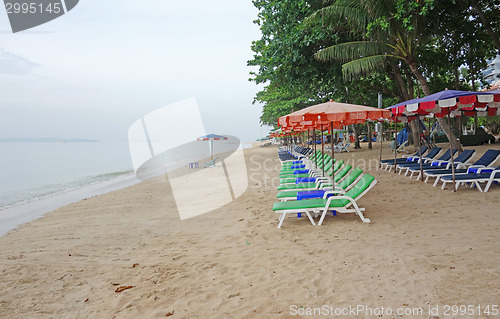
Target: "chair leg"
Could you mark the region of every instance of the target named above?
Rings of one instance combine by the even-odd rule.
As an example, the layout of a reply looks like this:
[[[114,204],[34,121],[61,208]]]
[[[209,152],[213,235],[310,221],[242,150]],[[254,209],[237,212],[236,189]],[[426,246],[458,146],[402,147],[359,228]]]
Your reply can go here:
[[[433,185],[435,187],[437,187],[437,185],[440,179],[440,176],[437,176],[435,181]]]
[[[446,186],[447,181],[446,183],[446,181],[442,181],[443,183],[441,187],[442,190],[444,190]]]
[[[371,222],[370,219],[369,219],[365,217],[364,216],[361,210],[357,204],[353,199],[351,202],[352,203],[355,210],[356,210],[356,214],[359,216],[362,221],[366,223],[370,223]]]
[[[325,207],[323,211],[320,219],[317,225],[319,225],[317,226],[321,225],[328,211],[328,207]]]
[[[312,225],[316,225],[316,224],[313,219],[312,216],[311,216],[309,211],[307,211],[305,212],[312,224]]]
[[[478,185],[478,189],[482,192],[488,192],[488,191],[494,180],[490,178],[490,179],[486,184],[483,190],[481,190],[481,189]]]
[[[285,217],[286,216],[286,212],[285,214],[284,212],[280,214],[279,220],[279,224],[277,228],[281,228],[282,225]]]

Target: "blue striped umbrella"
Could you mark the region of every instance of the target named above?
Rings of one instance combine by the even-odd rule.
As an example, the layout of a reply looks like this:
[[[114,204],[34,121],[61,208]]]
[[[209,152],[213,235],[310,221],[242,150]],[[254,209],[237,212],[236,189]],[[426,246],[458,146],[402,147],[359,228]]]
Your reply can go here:
[[[197,138],[198,141],[210,141],[211,145],[210,150],[210,155],[212,161],[213,159],[213,149],[214,149],[213,145],[213,141],[216,140],[227,140],[227,137],[219,135],[213,134],[207,134],[209,135],[202,136]]]

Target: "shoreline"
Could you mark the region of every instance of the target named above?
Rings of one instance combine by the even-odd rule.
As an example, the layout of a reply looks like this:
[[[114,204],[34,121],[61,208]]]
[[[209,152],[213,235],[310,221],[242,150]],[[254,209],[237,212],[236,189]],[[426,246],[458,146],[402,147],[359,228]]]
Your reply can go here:
[[[24,224],[31,222],[42,217],[46,214],[50,212],[70,204],[92,197],[97,196],[122,189],[136,184],[142,181],[135,178],[135,173],[129,173],[98,182],[81,186],[71,189],[48,195],[38,199],[34,199],[0,208],[0,238],[9,232]]]
[[[8,205],[0,208],[0,238],[18,227],[31,222],[42,217],[46,214],[63,207],[91,197],[97,196],[129,187],[145,181],[136,178],[135,172],[121,174],[115,177],[100,181],[88,184],[46,195],[40,198],[26,200],[18,203]],[[263,143],[258,141],[253,143],[247,142],[241,143],[242,150],[254,148]],[[183,166],[174,170],[182,170]]]

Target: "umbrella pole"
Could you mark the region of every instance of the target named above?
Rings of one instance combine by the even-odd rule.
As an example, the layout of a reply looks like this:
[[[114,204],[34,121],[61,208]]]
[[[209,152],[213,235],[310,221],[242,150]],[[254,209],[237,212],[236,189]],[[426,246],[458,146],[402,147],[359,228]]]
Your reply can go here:
[[[307,143],[305,144],[308,144],[310,139],[310,130],[308,127],[307,134]]]
[[[418,143],[419,147],[419,155],[420,171],[421,181],[423,181],[423,172],[422,153],[422,142],[421,144],[422,139],[421,134],[422,136],[422,130],[419,115],[417,115],[417,119],[418,131],[419,139]]]
[[[211,161],[213,161],[213,139],[211,139]]]
[[[453,155],[452,143],[451,139],[449,140],[450,146],[451,161],[452,167],[452,191],[454,192],[456,191],[455,184],[455,171]],[[450,112],[450,108],[448,108],[448,124],[450,127],[451,130],[451,121]]]
[[[314,151],[315,156],[316,154],[317,149],[316,144],[316,130],[314,127],[313,132],[313,137]],[[314,161],[314,166],[317,170],[317,156],[316,159]]]
[[[396,169],[397,155],[397,122],[397,117],[395,114],[395,129],[394,146],[394,173],[396,173]]]
[[[322,174],[323,178],[325,176],[324,165],[325,164],[324,161],[325,161],[324,158],[324,145],[323,141],[324,143],[323,136],[323,124],[321,124],[321,147],[322,151],[321,149],[322,155]]]
[[[334,148],[333,131],[333,122],[330,122],[331,140],[332,159],[332,189],[335,190],[335,181],[334,177],[335,173],[333,167],[334,161],[335,163],[334,152]]]
[[[379,163],[379,167],[380,169],[382,165],[381,164],[382,156],[383,142],[383,125],[381,122],[380,125],[381,123],[380,128],[379,136],[380,140],[380,154]]]

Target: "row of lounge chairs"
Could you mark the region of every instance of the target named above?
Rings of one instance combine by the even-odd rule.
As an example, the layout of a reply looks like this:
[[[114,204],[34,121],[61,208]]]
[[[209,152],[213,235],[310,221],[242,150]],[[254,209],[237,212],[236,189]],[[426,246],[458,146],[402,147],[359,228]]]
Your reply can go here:
[[[317,226],[322,224],[329,211],[334,215],[338,213],[356,213],[364,223],[371,221],[363,215],[364,208],[358,206],[357,201],[373,187],[377,182],[371,174],[364,174],[360,168],[355,168],[341,160],[333,160],[331,156],[318,151],[314,153],[305,151],[299,148],[293,150],[292,155],[295,159],[282,160],[282,167],[280,173],[280,186],[278,186],[277,202],[273,206],[273,211],[279,214],[278,228],[280,228],[288,214],[296,214],[300,218],[302,213],[306,214],[312,224],[317,225],[313,217],[320,217]],[[309,156],[302,155],[309,152]]]
[[[461,153],[453,160],[454,170],[452,170],[451,153],[448,148],[442,156],[437,159],[434,158],[441,152],[441,148],[433,148],[429,150],[423,146],[420,151],[410,156],[406,156],[396,159],[388,159],[380,161],[381,167],[389,171],[393,168],[400,173],[405,172],[405,175],[411,177],[418,173],[417,178],[422,178],[421,171],[424,175],[426,184],[431,178],[435,178],[433,186],[437,187],[440,181],[442,184],[441,189],[445,189],[447,184],[453,182],[453,174],[454,172],[455,186],[456,190],[461,185],[470,185],[470,187],[475,187],[482,192],[487,192],[493,183],[500,182],[500,166],[496,167],[491,167],[500,157],[500,150],[489,149],[479,159],[472,163],[468,161],[473,157],[475,150],[465,150]],[[422,160],[420,163],[420,153],[422,153]],[[453,149],[453,156],[457,151]],[[483,188],[482,183],[485,184]]]

